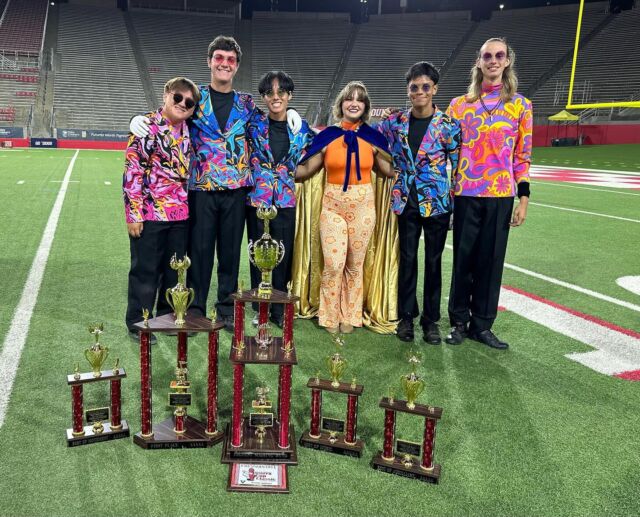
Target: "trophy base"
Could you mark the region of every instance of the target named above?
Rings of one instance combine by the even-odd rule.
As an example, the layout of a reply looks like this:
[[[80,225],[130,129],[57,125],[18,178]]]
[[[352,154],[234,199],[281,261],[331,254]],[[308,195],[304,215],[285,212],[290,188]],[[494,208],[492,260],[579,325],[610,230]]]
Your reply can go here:
[[[349,444],[344,441],[344,435],[340,436],[331,444],[329,433],[321,431],[319,437],[315,438],[310,435],[309,431],[305,431],[300,439],[300,445],[304,447],[353,457],[361,457],[364,445],[361,439],[356,439],[355,444]]]
[[[229,466],[229,475],[227,487],[227,491],[234,492],[278,493],[289,493],[287,465],[283,464],[264,464],[234,463]]]
[[[219,432],[210,436],[206,431],[206,425],[198,420],[187,415],[185,421],[185,431],[178,434],[174,430],[175,422],[173,417],[153,426],[153,432],[152,436],[147,438],[143,437],[141,432],[134,434],[134,443],[145,449],[165,449],[188,448],[203,448],[210,447],[220,442],[224,437],[223,433]]]
[[[80,436],[74,436],[71,428],[67,429],[67,443],[68,447],[73,447],[93,443],[113,440],[130,437],[130,430],[126,420],[121,420],[121,426],[117,429],[112,429],[110,423],[104,423],[103,426],[104,430],[100,433],[96,434],[93,429],[93,425],[84,426],[84,435]]]
[[[440,464],[435,464],[431,469],[427,470],[423,468],[418,464],[414,464],[409,467],[405,466],[401,457],[395,456],[392,462],[384,459],[380,450],[371,461],[371,466],[376,470],[404,477],[418,480],[429,483],[438,484],[441,470]]]
[[[235,447],[231,446],[231,433],[230,424],[227,425],[221,460],[222,464],[237,463],[256,463],[271,464],[298,465],[294,426],[290,423],[289,430],[289,449],[283,449],[278,446],[278,433],[279,425],[276,421],[274,427],[266,428],[264,437],[261,442],[255,435],[255,428],[248,426],[248,419],[243,419],[243,444],[239,447]]]

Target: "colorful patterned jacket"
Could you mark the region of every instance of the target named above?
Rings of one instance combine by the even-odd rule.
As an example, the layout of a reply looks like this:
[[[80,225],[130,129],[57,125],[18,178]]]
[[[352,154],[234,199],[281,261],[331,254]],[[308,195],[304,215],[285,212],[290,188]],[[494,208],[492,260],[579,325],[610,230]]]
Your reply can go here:
[[[151,120],[149,136],[142,138],[131,135],[126,152],[125,168],[123,178],[123,193],[127,223],[150,221],[176,221],[188,219],[188,211],[186,186],[189,174],[188,169],[192,152],[187,124],[182,122],[179,132],[180,136],[176,139],[167,120],[162,117],[162,111],[158,110],[146,115]]]
[[[298,162],[304,151],[313,139],[314,134],[304,119],[301,129],[295,136],[288,127],[290,145],[288,153],[279,163],[275,164],[269,142],[269,120],[266,114],[256,111],[248,126],[248,136],[252,155],[250,160],[254,186],[247,196],[247,204],[256,207],[274,205],[279,208],[288,208],[296,206],[295,188],[295,173]]]
[[[457,168],[460,142],[460,128],[458,122],[445,114],[436,107],[435,112],[418,150],[417,157],[413,156],[408,139],[410,115],[410,110],[394,113],[386,120],[379,123],[378,128],[389,142],[395,168],[398,174],[391,195],[391,207],[394,213],[401,214],[405,207],[411,187],[415,182],[421,217],[428,217],[452,212],[452,188],[450,178],[447,172],[447,159],[451,162],[452,171]]]
[[[191,137],[195,155],[191,162],[189,189],[206,191],[219,190],[229,190],[252,186],[252,181],[246,137],[246,126],[255,109],[255,105],[250,94],[235,92],[234,102],[225,128],[220,129],[211,103],[209,85],[200,85],[201,99],[190,122]]]
[[[469,103],[464,95],[453,99],[446,113],[460,121],[462,137],[459,165],[455,178],[455,196],[492,197],[514,197],[517,193],[517,183],[529,182],[529,171],[532,143],[532,106],[530,101],[520,94],[516,94],[511,101],[503,103],[500,99],[501,84],[496,87],[483,89],[481,96],[487,111],[480,101]]]

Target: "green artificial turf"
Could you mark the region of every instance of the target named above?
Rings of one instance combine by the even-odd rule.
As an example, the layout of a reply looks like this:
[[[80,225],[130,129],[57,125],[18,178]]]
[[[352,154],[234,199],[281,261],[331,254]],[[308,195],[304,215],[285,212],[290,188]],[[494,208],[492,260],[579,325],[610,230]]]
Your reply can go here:
[[[581,168],[579,167],[612,170],[633,171],[640,172],[640,144],[621,144],[619,145],[601,145],[566,147],[536,147],[533,151],[533,163],[540,165],[554,165]]]
[[[23,516],[75,515],[116,516],[122,515],[195,516],[224,515],[332,516],[397,515],[524,515],[564,516],[637,515],[640,453],[639,422],[640,384],[602,375],[563,356],[592,348],[507,311],[500,313],[493,330],[512,344],[509,352],[498,352],[468,340],[460,347],[423,345],[418,331],[414,347],[423,353],[426,388],[419,401],[444,408],[436,433],[435,461],[443,466],[440,485],[430,485],[374,471],[368,462],[381,446],[384,413],[377,403],[408,369],[404,356],[410,345],[361,329],[346,338],[347,378],[355,375],[366,388],[359,404],[358,434],[367,444],[360,460],[298,447],[299,466],[289,469],[291,494],[284,496],[226,493],[228,467],[220,463],[221,448],[147,451],[127,439],[67,449],[64,430],[71,425],[70,390],[65,381],[76,361],[89,370],[81,355],[92,340],[86,325],[99,321],[105,322],[104,343],[110,347],[109,365],[117,355],[129,375],[123,382],[123,413],[134,433],[140,430],[138,349],[126,336],[124,316],[129,258],[121,195],[122,153],[80,151],[70,184],[0,437],[0,515]],[[531,206],[526,224],[511,233],[507,262],[637,304],[639,298],[614,284],[619,276],[638,274],[638,224]],[[0,330],[4,339],[59,186],[49,180],[62,178],[73,152],[37,151],[27,160],[0,150],[0,188],[12,213],[21,220],[2,228],[2,292]],[[308,427],[310,394],[306,384],[333,350],[329,339],[314,321],[296,320],[295,335],[299,363],[293,370],[292,419],[298,436]],[[640,332],[639,313],[506,269],[503,282]],[[538,188],[534,182],[532,201],[634,218],[635,197],[568,189]],[[171,416],[165,400],[175,364],[175,338],[162,337],[153,350],[153,422]],[[206,338],[201,336],[189,341],[189,365],[194,397],[190,415],[205,417]],[[231,420],[230,334],[221,331],[219,392],[220,426]],[[246,370],[245,409],[257,383],[267,381],[276,394],[277,368],[249,366]],[[424,422],[405,414],[398,418],[398,437],[420,441]],[[85,390],[85,407],[108,405],[108,387],[95,384]],[[327,416],[344,416],[345,399],[325,394],[322,412]],[[449,293],[451,250],[444,251],[443,298]],[[28,161],[33,186],[16,185]],[[248,268],[245,254],[241,274],[248,285]],[[446,326],[446,303],[443,299],[443,331]]]

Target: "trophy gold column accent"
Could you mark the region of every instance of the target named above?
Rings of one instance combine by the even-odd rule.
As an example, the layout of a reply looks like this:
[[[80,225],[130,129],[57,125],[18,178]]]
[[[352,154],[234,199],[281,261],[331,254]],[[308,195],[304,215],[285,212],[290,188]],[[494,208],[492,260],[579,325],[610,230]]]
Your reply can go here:
[[[89,326],[89,332],[95,337],[95,343],[89,348],[85,349],[84,353],[85,357],[92,367],[93,372],[93,376],[97,378],[102,376],[102,372],[101,369],[109,354],[109,348],[104,346],[100,342],[100,336],[104,330],[103,322],[95,325]]]
[[[267,208],[263,207],[257,208],[257,217],[263,221],[264,225],[264,231],[262,237],[254,242],[250,239],[248,247],[249,256],[251,263],[262,273],[262,280],[259,285],[258,290],[258,296],[263,297],[268,297],[272,293],[271,273],[283,259],[285,251],[283,243],[277,241],[270,236],[269,231],[269,221],[273,219],[277,216],[277,208],[273,205]]]
[[[190,395],[188,391],[190,383],[187,379],[188,370],[185,361],[179,361],[180,364],[175,369],[176,380],[170,382],[170,388],[174,390],[176,401],[174,413],[175,421],[174,432],[177,434],[184,434],[186,430],[185,423],[187,413],[186,409],[190,402]],[[170,403],[172,402],[170,395]]]
[[[172,308],[176,317],[175,325],[179,327],[184,326],[186,311],[193,301],[195,294],[193,288],[186,288],[186,282],[187,270],[191,264],[189,257],[185,255],[182,260],[178,260],[175,253],[170,262],[170,267],[178,273],[178,281],[175,287],[167,289],[165,295],[167,302]]]

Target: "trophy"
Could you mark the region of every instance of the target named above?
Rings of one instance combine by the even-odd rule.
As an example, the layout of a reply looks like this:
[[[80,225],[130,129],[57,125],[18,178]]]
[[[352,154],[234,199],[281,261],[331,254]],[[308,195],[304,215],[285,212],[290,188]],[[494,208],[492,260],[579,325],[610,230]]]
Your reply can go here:
[[[184,434],[186,430],[185,423],[187,412],[186,408],[191,405],[191,393],[187,392],[190,387],[190,383],[187,379],[188,369],[185,361],[180,361],[175,370],[176,379],[170,382],[170,387],[174,392],[169,393],[169,400],[168,405],[175,407],[174,414],[175,419],[174,432],[177,434]]]
[[[270,323],[266,322],[258,325],[258,330],[255,339],[259,349],[266,350],[273,340],[271,333],[271,328]]]
[[[263,442],[266,435],[266,428],[273,427],[274,417],[274,413],[267,413],[266,410],[272,409],[272,402],[267,398],[270,391],[269,387],[264,384],[256,388],[256,399],[252,401],[252,409],[259,411],[256,413],[249,413],[249,427],[256,427],[255,436],[257,437],[259,444]]]
[[[67,446],[72,447],[100,441],[105,441],[128,437],[130,433],[127,421],[121,419],[121,379],[126,377],[126,373],[120,365],[117,358],[111,370],[102,370],[110,349],[100,344],[100,336],[103,332],[104,328],[103,324],[89,326],[89,330],[95,339],[95,343],[83,352],[92,368],[92,372],[81,372],[79,363],[74,364],[74,373],[67,376],[67,384],[71,387],[72,397],[72,427],[67,430]],[[110,383],[110,407],[102,407],[84,410],[83,401],[83,388],[86,383],[106,381]],[[87,426],[83,425],[86,419]]]
[[[170,262],[170,267],[178,273],[178,281],[175,287],[167,289],[165,294],[166,300],[173,310],[176,317],[175,324],[178,328],[184,326],[186,312],[189,306],[193,301],[195,293],[193,289],[186,287],[186,273],[191,264],[189,257],[185,255],[182,260],[177,260],[175,253]]]
[[[320,379],[320,371],[308,381],[307,385],[311,390],[311,416],[310,429],[304,432],[300,440],[302,446],[339,454],[360,457],[363,449],[363,441],[356,438],[357,411],[358,399],[363,391],[363,386],[356,383],[357,378],[353,377],[350,383],[340,382],[348,363],[341,353],[344,343],[343,338],[336,334],[332,338],[337,351],[331,355],[326,357],[325,361],[331,380]],[[325,417],[321,416],[322,396],[324,391],[341,393],[347,395],[347,409],[346,420]]]
[[[434,407],[415,403],[418,397],[424,390],[425,382],[417,373],[417,367],[422,363],[420,354],[410,351],[407,356],[411,371],[400,378],[400,384],[406,400],[395,399],[393,388],[389,387],[389,396],[381,399],[379,406],[385,409],[384,437],[383,450],[378,452],[371,461],[371,466],[377,470],[427,482],[435,483],[439,481],[441,466],[433,463],[433,454],[435,438],[435,426],[442,414],[442,408]],[[422,443],[405,440],[395,439],[396,415],[397,411],[420,416],[425,418],[424,434]]]
[[[268,297],[272,293],[271,277],[271,273],[283,259],[285,251],[283,243],[272,239],[269,233],[269,221],[273,219],[277,216],[277,208],[273,205],[267,208],[263,207],[257,208],[257,217],[264,221],[264,232],[261,238],[254,242],[250,239],[248,247],[249,256],[251,263],[262,273],[262,280],[259,285],[258,290],[258,296],[263,297]]]
[[[100,342],[100,336],[104,330],[103,322],[95,325],[89,326],[89,332],[95,337],[95,343],[89,348],[85,349],[84,353],[85,357],[90,364],[93,370],[93,376],[97,378],[102,376],[101,369],[109,354],[109,348],[103,346]]]

